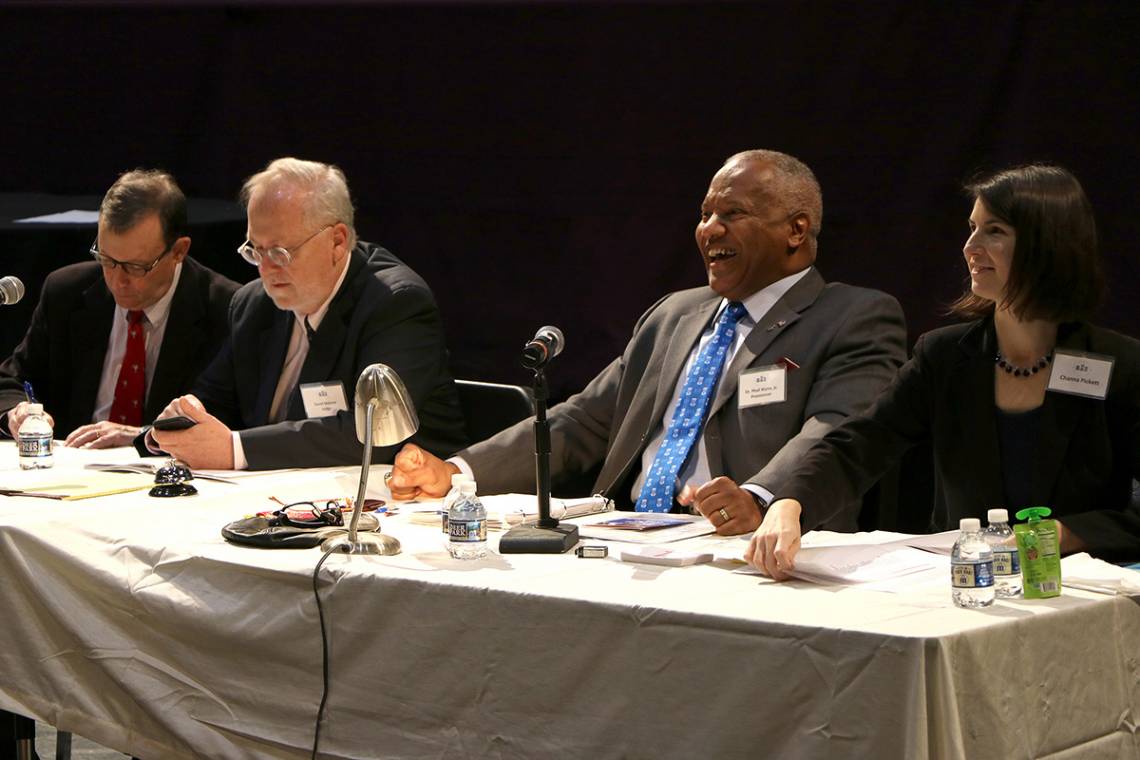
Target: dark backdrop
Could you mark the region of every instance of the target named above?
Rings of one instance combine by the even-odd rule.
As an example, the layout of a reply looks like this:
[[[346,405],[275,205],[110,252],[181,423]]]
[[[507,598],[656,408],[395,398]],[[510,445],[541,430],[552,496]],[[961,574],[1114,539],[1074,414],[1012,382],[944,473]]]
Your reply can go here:
[[[0,192],[101,193],[124,169],[151,164],[173,171],[190,195],[232,198],[244,177],[285,154],[337,163],[346,171],[356,200],[360,235],[390,247],[429,280],[443,308],[458,376],[526,382],[514,356],[541,323],[563,326],[569,348],[551,376],[556,397],[578,388],[620,351],[638,314],[665,292],[703,282],[692,231],[708,179],[728,153],[765,146],[793,153],[815,168],[824,189],[825,217],[818,265],[826,277],[881,288],[900,298],[913,336],[947,320],[939,312],[964,283],[961,257],[969,206],[957,187],[978,170],[1034,160],[1059,161],[1082,178],[1098,214],[1113,293],[1100,322],[1140,334],[1137,312],[1137,108],[1139,12],[1135,2],[783,2],[743,3],[62,3],[8,4],[0,10],[4,161]],[[232,267],[233,245],[194,248],[199,258]]]

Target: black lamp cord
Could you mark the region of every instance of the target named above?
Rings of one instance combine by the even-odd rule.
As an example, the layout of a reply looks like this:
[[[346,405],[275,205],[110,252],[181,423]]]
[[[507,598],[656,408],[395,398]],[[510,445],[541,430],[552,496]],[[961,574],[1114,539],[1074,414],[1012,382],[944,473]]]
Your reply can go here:
[[[323,608],[318,587],[318,577],[321,567],[333,552],[325,552],[314,568],[312,579],[313,592],[317,607],[321,633],[322,663],[322,694],[316,718],[314,729],[314,736],[311,755],[312,760],[316,760],[317,756],[321,725],[323,720],[329,688],[329,666],[328,643]]]

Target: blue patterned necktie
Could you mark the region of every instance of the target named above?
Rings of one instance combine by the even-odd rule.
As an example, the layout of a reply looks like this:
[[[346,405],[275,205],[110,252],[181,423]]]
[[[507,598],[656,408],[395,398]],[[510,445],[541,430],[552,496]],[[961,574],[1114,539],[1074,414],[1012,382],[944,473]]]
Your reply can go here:
[[[644,481],[636,506],[637,512],[668,512],[672,507],[677,476],[687,458],[701,428],[729,349],[734,340],[738,321],[748,313],[740,302],[730,302],[719,318],[712,337],[701,350],[684,381],[674,412],[668,423],[662,443],[655,455]]]

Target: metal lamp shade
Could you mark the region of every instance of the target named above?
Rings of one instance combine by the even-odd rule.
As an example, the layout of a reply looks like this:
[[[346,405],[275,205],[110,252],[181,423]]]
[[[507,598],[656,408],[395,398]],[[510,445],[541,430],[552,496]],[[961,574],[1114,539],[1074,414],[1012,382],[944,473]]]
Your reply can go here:
[[[359,376],[355,391],[355,422],[358,441],[366,444],[368,435],[367,408],[375,399],[371,430],[371,441],[373,446],[391,446],[410,438],[418,429],[418,418],[410,396],[404,384],[396,372],[386,365],[377,363],[366,367]]]

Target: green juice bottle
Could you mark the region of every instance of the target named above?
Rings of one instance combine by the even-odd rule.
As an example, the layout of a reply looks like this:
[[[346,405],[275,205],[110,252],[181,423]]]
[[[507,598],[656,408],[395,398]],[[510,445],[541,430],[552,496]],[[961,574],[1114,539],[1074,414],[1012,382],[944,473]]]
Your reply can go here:
[[[1061,595],[1060,551],[1056,521],[1044,519],[1052,513],[1048,507],[1032,507],[1017,511],[1016,518],[1028,522],[1013,526],[1019,557],[1023,582],[1023,594],[1026,599],[1034,599],[1055,597]]]

